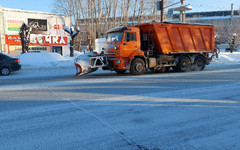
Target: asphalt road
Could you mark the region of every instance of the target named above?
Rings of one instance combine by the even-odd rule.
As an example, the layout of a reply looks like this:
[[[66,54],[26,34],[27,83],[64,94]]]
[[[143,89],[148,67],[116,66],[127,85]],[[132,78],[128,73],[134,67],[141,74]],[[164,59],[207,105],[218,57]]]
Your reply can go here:
[[[32,75],[26,77],[23,75],[16,77],[20,73],[16,72],[7,78],[0,76],[0,149],[125,149],[218,149],[239,149],[240,128],[240,64],[232,65],[212,65],[207,67],[204,71],[198,72],[177,73],[171,72],[158,74],[149,72],[141,76],[133,76],[128,73],[124,75],[119,75],[113,72],[98,71],[88,75],[77,78],[74,78],[72,72],[61,74],[56,71],[54,75],[50,73],[46,75],[49,70],[40,70],[45,76],[38,76],[38,70]],[[31,74],[32,70],[24,72]]]

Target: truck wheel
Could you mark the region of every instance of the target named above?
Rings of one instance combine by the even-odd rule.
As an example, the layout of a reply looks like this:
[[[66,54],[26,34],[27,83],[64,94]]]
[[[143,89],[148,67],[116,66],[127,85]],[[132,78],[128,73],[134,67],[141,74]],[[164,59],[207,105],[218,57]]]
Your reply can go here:
[[[141,58],[137,58],[133,60],[131,64],[130,70],[131,74],[136,75],[140,75],[144,73],[146,68],[145,67],[145,63]]]
[[[173,70],[178,70],[180,72],[185,72],[190,71],[191,66],[191,62],[189,58],[186,56],[181,56],[178,62],[177,66],[178,67]]]
[[[193,64],[192,70],[197,71],[201,71],[205,68],[206,60],[203,56],[197,56],[194,61],[194,66]]]
[[[116,73],[121,74],[123,74],[127,71],[125,70],[115,70]]]
[[[2,67],[4,68],[0,68],[2,69],[0,70],[2,75],[5,76],[9,75],[11,71],[10,70],[10,69],[6,67]]]

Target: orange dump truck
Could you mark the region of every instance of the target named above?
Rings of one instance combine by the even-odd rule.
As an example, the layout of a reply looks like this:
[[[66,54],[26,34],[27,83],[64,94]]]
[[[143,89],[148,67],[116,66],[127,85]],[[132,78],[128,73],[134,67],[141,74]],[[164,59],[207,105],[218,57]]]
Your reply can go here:
[[[157,72],[163,72],[172,67],[176,71],[184,72],[192,70],[196,70],[198,71],[203,70],[206,64],[209,64],[213,56],[216,55],[215,42],[215,35],[214,26],[210,25],[177,23],[146,23],[128,27],[123,26],[114,28],[108,31],[106,41],[103,48],[103,53],[99,55],[92,54],[87,61],[89,70],[84,72],[89,72],[98,68],[102,68],[104,70],[111,70],[121,74],[130,69],[131,74],[138,75],[143,74],[148,69]],[[77,72],[77,76],[82,74],[83,69],[79,63],[75,61],[76,66],[80,71]]]

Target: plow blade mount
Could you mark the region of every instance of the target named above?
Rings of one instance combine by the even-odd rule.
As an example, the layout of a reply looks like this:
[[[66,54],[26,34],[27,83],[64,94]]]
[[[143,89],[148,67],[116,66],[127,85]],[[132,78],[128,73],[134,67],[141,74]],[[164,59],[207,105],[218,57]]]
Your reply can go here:
[[[77,59],[76,57],[74,61],[76,68],[76,73],[75,77],[78,77],[83,75],[86,74],[96,71],[98,68],[105,67],[106,65],[106,57],[104,56],[98,55],[92,52],[88,53],[86,53],[77,57]]]

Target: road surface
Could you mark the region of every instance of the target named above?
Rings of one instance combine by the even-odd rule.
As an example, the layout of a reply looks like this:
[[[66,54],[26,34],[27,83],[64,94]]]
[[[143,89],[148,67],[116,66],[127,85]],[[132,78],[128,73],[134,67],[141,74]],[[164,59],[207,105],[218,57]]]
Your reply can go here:
[[[111,149],[128,150],[143,149],[148,150],[189,149],[194,150],[211,149],[223,150],[227,149],[236,150],[240,148],[240,89],[240,64],[233,64],[231,65],[212,65],[207,67],[204,71],[198,72],[175,73],[171,72],[158,74],[149,72],[140,76],[133,76],[128,73],[124,75],[119,75],[113,72],[102,71],[100,70],[91,74],[77,78],[73,77],[75,69],[66,70],[62,69],[54,70],[22,70],[6,77],[0,76],[0,149],[74,149],[100,150]]]

